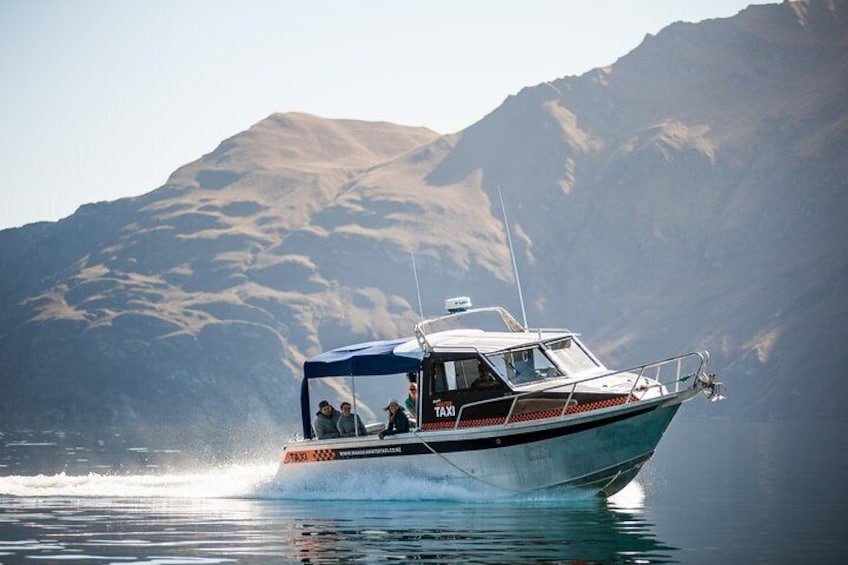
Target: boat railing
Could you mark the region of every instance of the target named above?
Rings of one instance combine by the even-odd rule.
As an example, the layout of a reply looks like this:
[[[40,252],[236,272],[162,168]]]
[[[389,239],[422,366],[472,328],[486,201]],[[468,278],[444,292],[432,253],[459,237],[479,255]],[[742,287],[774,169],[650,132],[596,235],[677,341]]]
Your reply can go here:
[[[692,386],[696,386],[695,381],[706,375],[706,369],[709,363],[709,353],[704,351],[689,353],[624,369],[578,379],[565,383],[561,381],[548,387],[524,392],[507,397],[499,397],[468,403],[460,407],[454,423],[454,430],[463,427],[463,417],[469,409],[511,399],[511,404],[505,420],[496,423],[503,425],[523,421],[553,417],[562,417],[576,413],[583,413],[591,410],[655,399],[678,393],[692,380]],[[574,397],[578,386],[623,374],[636,376],[626,396],[622,395],[615,402],[607,400],[579,405]],[[555,398],[544,395],[556,389],[561,392],[568,391],[568,396],[563,399],[561,395]],[[534,407],[530,403],[535,400],[544,401],[543,405]],[[658,394],[650,394],[654,390]]]
[[[494,307],[484,307],[474,308],[422,321],[417,324],[414,328],[414,333],[420,347],[425,351],[431,351],[432,347],[426,336],[432,331],[432,327],[438,324],[442,324],[453,323],[465,317],[472,316],[488,312],[495,312],[500,318],[508,332],[527,332],[528,330],[523,326],[503,307],[496,306]]]

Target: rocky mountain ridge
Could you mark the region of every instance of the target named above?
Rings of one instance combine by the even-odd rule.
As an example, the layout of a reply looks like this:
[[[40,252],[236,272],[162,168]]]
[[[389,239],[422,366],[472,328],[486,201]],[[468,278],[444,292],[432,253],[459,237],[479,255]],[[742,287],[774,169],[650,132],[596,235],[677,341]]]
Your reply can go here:
[[[445,296],[469,293],[477,304],[501,304],[518,311],[497,190],[506,200],[531,324],[577,328],[611,366],[620,367],[701,347],[712,350],[714,367],[731,386],[731,400],[708,413],[725,417],[790,418],[845,417],[836,399],[843,389],[846,288],[848,109],[842,99],[848,90],[848,3],[835,0],[749,7],[735,17],[669,26],[609,67],[523,89],[477,123],[456,135],[441,136],[426,129],[292,114],[275,114],[175,172],[164,186],[144,196],[84,206],[68,219],[0,231],[0,340],[1,426],[115,426],[140,432],[164,427],[229,445],[294,429],[300,366],[307,356],[357,340],[408,335],[418,316],[410,254],[415,253],[427,313],[437,313]]]

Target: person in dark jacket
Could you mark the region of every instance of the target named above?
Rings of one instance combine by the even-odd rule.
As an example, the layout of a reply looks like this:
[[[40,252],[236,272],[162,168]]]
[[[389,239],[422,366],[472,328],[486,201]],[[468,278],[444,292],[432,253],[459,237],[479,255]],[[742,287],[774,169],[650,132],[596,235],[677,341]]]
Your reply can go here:
[[[323,399],[319,404],[319,409],[316,415],[313,426],[317,439],[328,439],[340,437],[337,427],[337,423],[341,414],[327,401]]]
[[[337,422],[337,429],[341,437],[348,437],[363,436],[367,435],[366,429],[359,416],[351,412],[351,404],[348,402],[343,402],[340,404],[341,414]]]
[[[386,429],[379,433],[380,440],[387,435],[393,435],[402,433],[406,433],[410,431],[410,424],[405,412],[401,409],[398,401],[393,397],[385,408],[389,413],[389,418]]]

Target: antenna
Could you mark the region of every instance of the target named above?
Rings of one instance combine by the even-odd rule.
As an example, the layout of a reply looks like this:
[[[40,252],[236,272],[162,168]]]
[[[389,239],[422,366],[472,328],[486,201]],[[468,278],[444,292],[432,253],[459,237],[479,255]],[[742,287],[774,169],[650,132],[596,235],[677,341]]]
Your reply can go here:
[[[413,272],[415,280],[420,315],[422,322],[424,319],[422,303],[421,294],[417,272],[414,253],[410,252],[411,257],[412,261]]]
[[[502,209],[508,244],[514,272],[522,315],[525,331],[528,327],[527,319],[520,280],[511,239],[510,230],[506,211],[500,187],[498,184],[497,189]]]

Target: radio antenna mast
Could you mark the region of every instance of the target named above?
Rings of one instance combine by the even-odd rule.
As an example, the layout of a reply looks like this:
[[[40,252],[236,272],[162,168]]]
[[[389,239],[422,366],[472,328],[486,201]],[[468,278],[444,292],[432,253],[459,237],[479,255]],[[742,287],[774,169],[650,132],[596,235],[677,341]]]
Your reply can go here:
[[[422,303],[421,294],[415,259],[414,253],[410,252],[412,260],[412,265],[415,282],[416,286],[420,317],[423,322],[424,318]]]
[[[497,189],[502,210],[507,239],[514,272],[522,315],[525,332],[528,328],[528,325],[523,297],[518,270],[513,247],[507,215],[500,187],[498,184]]]

